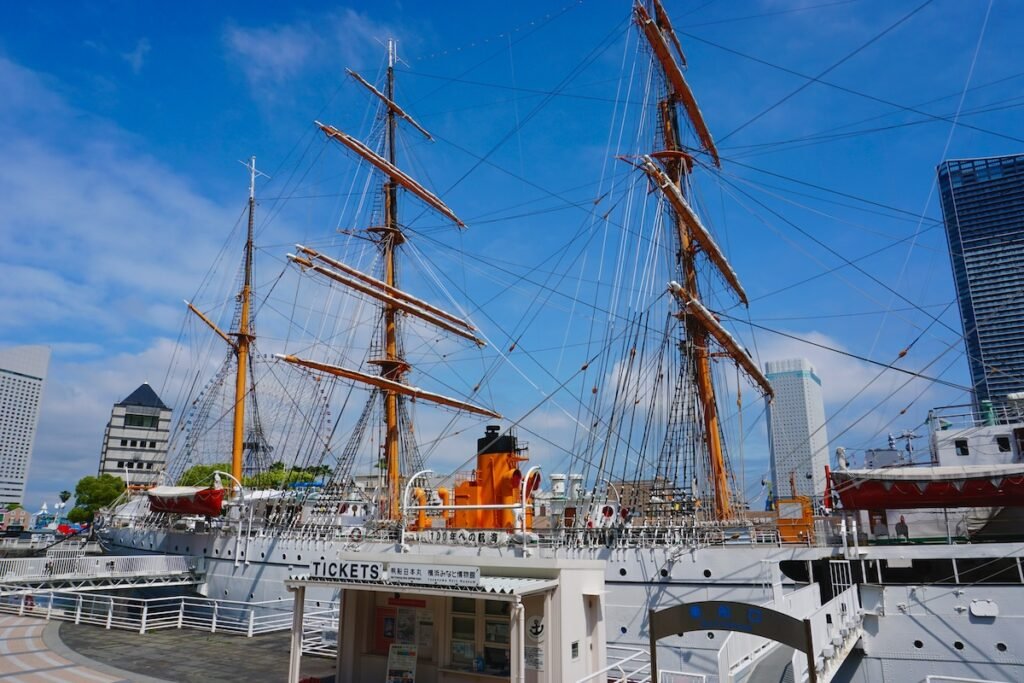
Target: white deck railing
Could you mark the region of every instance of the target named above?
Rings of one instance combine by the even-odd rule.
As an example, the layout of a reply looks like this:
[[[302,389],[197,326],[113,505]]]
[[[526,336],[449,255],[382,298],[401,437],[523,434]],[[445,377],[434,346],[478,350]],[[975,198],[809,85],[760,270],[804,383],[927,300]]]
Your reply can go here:
[[[11,595],[0,600],[0,612],[64,621],[97,625],[109,629],[131,630],[140,633],[164,629],[183,628],[248,636],[290,630],[292,621],[292,601],[244,602],[185,596],[143,599],[104,594],[65,591]],[[309,622],[311,631],[333,621],[336,629],[339,602],[307,601],[304,625]],[[311,649],[310,654],[325,654]]]
[[[610,662],[607,666],[579,680],[575,683],[650,683],[652,679],[650,669],[650,654],[648,650],[621,646],[607,645],[606,659]]]

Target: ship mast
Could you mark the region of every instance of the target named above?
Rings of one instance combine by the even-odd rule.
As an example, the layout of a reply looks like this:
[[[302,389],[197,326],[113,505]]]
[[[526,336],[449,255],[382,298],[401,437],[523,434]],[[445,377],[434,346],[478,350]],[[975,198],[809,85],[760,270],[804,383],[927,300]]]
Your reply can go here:
[[[255,201],[255,184],[257,176],[266,176],[256,168],[256,158],[252,155],[248,163],[242,162],[249,171],[250,178],[248,208],[247,236],[244,250],[243,275],[243,285],[239,294],[240,314],[237,332],[225,333],[207,316],[200,311],[190,302],[186,302],[187,307],[204,322],[230,346],[236,357],[235,391],[233,417],[231,472],[235,480],[241,482],[243,475],[243,456],[245,425],[245,401],[247,393],[247,375],[250,346],[254,340],[251,327],[251,312]]]
[[[684,322],[692,361],[697,393],[700,405],[714,495],[714,511],[716,519],[727,519],[733,516],[714,385],[712,379],[711,362],[708,344],[708,333],[694,316],[685,316]],[[673,221],[679,240],[678,266],[681,272],[685,290],[693,300],[701,301],[697,277],[697,247],[689,229],[682,225],[682,218],[673,212]],[[664,116],[664,141],[667,150],[678,151],[682,148],[675,106],[671,95],[667,95],[659,104]],[[683,160],[677,160],[668,164],[666,170],[673,185],[685,196],[685,174],[692,171],[692,165]]]
[[[379,99],[385,107],[385,141],[383,154],[379,154],[355,138],[330,125],[316,123],[327,137],[341,144],[367,161],[385,176],[383,187],[383,225],[370,227],[368,231],[377,236],[383,263],[383,278],[374,277],[307,247],[297,245],[298,254],[289,254],[288,258],[305,270],[309,270],[381,303],[382,357],[369,360],[380,370],[378,375],[289,355],[278,356],[287,362],[371,386],[382,392],[384,405],[384,431],[383,454],[387,486],[387,507],[381,511],[388,520],[401,519],[402,471],[401,467],[400,400],[404,397],[421,400],[488,417],[501,417],[496,412],[453,398],[431,393],[405,383],[404,378],[412,367],[403,356],[399,325],[403,316],[410,316],[483,346],[471,324],[399,289],[398,284],[398,248],[406,241],[398,218],[398,192],[400,188],[410,193],[461,228],[466,226],[443,201],[399,168],[396,157],[398,118],[403,119],[430,141],[434,138],[395,102],[395,81],[396,43],[389,39],[385,89],[383,93],[352,70],[347,71],[350,76]]]
[[[388,519],[398,519],[401,490],[398,423],[398,394],[392,390],[384,389],[385,434],[384,445],[389,506]],[[405,240],[398,223],[397,185],[390,177],[384,182],[384,227],[381,232],[386,286],[397,289],[396,260],[396,249]],[[398,346],[397,309],[393,303],[385,301],[383,310],[384,332],[384,358],[377,360],[382,378],[398,383],[410,367],[401,359]],[[387,107],[387,131],[386,138],[387,158],[390,164],[396,165],[396,115],[393,108]],[[389,101],[394,101],[394,77],[395,43],[389,39],[386,96]]]
[[[716,166],[720,165],[718,151],[680,66],[686,63],[679,41],[660,0],[652,0],[654,18],[639,0],[634,7],[635,20],[647,40],[667,87],[665,95],[658,104],[664,150],[650,155],[644,155],[639,163],[634,162],[663,194],[672,209],[672,223],[678,242],[677,266],[682,282],[671,282],[668,289],[683,307],[678,315],[684,326],[687,341],[686,350],[700,408],[704,440],[707,450],[708,468],[714,495],[714,515],[716,519],[730,519],[733,510],[711,363],[712,353],[710,342],[714,340],[725,356],[732,358],[769,397],[773,394],[770,385],[757,366],[701,302],[698,278],[698,255],[702,253],[734,291],[741,303],[747,304],[747,297],[736,274],[686,199],[686,180],[694,167],[694,159],[684,147],[680,133],[679,110],[683,110],[704,151]]]

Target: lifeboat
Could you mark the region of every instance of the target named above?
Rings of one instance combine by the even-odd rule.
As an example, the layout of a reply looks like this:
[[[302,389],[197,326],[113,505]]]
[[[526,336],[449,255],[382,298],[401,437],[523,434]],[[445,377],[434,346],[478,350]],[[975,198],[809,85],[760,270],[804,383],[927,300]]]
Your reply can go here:
[[[952,466],[915,466],[872,469],[842,469],[831,472],[831,485],[845,509],[894,509],[1012,506],[1024,506],[1024,463],[1007,464]]]
[[[187,514],[217,516],[221,514],[225,490],[220,487],[162,486],[157,486],[147,491],[151,511],[179,514]]]

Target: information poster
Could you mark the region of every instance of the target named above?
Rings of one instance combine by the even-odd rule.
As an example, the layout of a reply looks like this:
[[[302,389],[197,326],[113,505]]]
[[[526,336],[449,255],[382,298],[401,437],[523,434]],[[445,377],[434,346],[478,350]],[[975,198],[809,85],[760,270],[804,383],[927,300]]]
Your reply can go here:
[[[539,671],[544,671],[544,657],[543,646],[524,646],[525,665],[527,669]]]
[[[415,676],[417,660],[417,649],[415,645],[392,644],[389,650],[386,674],[386,683],[415,683]]]
[[[417,645],[416,633],[417,623],[417,610],[413,608],[408,608],[402,607],[397,610],[395,641],[396,643],[406,645]]]
[[[421,610],[419,615],[418,632],[418,647],[420,651],[424,653],[425,658],[430,659],[432,650],[433,652],[434,632],[433,613],[429,610]]]

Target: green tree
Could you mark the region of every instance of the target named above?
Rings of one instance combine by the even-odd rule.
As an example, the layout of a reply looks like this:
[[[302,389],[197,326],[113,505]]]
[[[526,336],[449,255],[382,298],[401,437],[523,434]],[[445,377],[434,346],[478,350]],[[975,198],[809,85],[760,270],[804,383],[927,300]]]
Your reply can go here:
[[[79,524],[89,522],[91,518],[89,511],[82,507],[76,506],[69,511],[67,515],[68,521]]]
[[[9,503],[5,506],[8,511],[12,511],[14,510],[23,508],[23,505],[19,503]]]
[[[198,464],[191,467],[182,474],[177,483],[180,486],[213,486],[214,472],[218,470],[226,472],[231,472],[231,465],[227,463],[219,463],[215,464]],[[230,486],[230,482],[225,481],[224,486]]]
[[[270,470],[243,478],[243,484],[248,487],[257,488],[283,488],[292,483],[314,481],[315,474],[303,471],[299,467],[288,470],[271,466]]]
[[[125,490],[125,484],[123,480],[116,476],[108,474],[97,476],[86,476],[79,481],[75,488],[76,505],[68,515],[69,519],[91,521],[97,510],[110,504]]]
[[[63,504],[65,503],[71,498],[72,494],[69,490],[64,490],[59,493],[59,498]]]

